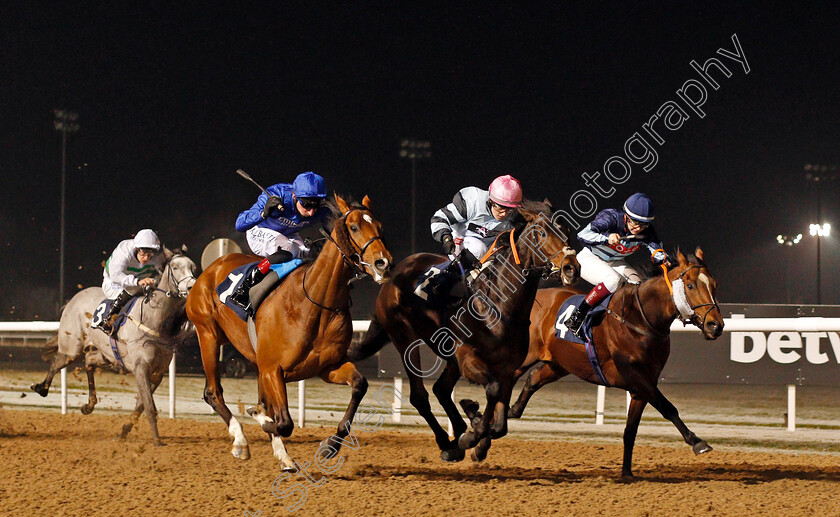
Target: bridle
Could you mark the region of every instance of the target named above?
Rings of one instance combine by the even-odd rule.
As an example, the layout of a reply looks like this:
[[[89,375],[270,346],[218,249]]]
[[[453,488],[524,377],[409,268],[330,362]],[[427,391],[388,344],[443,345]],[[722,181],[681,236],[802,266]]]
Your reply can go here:
[[[716,308],[720,309],[713,295],[710,290],[711,303],[707,303],[691,305],[684,292],[684,283],[683,278],[691,269],[702,269],[704,266],[696,265],[691,265],[681,272],[677,282],[671,283],[667,275],[667,268],[663,265],[665,272],[665,278],[674,302],[680,316],[679,320],[684,324],[691,323],[702,330],[709,313]],[[701,318],[696,312],[698,308],[709,307]],[[686,310],[680,305],[683,305],[683,300],[692,314],[685,314]],[[678,297],[683,298],[678,301]]]
[[[684,293],[683,286],[683,277],[692,269],[703,269],[701,265],[692,265],[681,272],[677,280],[672,283],[668,277],[667,267],[663,264],[664,277],[678,314],[678,318],[684,325],[690,322],[702,330],[708,315],[715,308],[720,309],[712,294],[712,303],[691,305]],[[643,321],[650,331],[629,323],[624,315],[619,315],[607,307],[607,312],[624,325],[641,334],[660,339],[667,337],[669,333],[662,333],[651,324],[645,313],[639,293],[640,284],[635,284],[634,297]],[[696,310],[705,306],[709,307],[702,317],[696,314]],[[685,307],[681,308],[683,301],[678,301],[678,296],[683,298]],[[691,314],[684,314],[690,310]]]
[[[370,212],[370,210],[364,207],[353,207],[346,211],[337,222],[341,222],[342,232],[347,239],[355,249],[350,253],[346,252],[332,236],[322,228],[320,230],[323,235],[336,246],[344,261],[352,271],[354,276],[351,281],[358,280],[370,275],[364,267],[373,268],[373,266],[363,260],[363,256],[370,245],[377,240],[384,242],[380,235],[376,235],[367,241],[363,246],[359,246],[357,242],[353,238],[347,226],[347,218],[353,211],[363,211]],[[328,307],[312,299],[308,293],[305,285],[305,281],[309,268],[304,271],[302,282],[303,291],[305,296],[310,302],[323,309],[332,311],[338,313],[348,311],[351,304],[349,301],[347,307]]]
[[[190,280],[195,280],[195,276],[191,273],[180,280],[175,279],[173,270],[169,265],[176,257],[183,256],[179,254],[174,254],[167,262],[167,276],[170,286],[175,285],[175,291],[170,290],[166,292],[166,296],[170,297],[173,296],[181,298],[185,298],[189,292],[188,288],[181,289],[181,284]]]

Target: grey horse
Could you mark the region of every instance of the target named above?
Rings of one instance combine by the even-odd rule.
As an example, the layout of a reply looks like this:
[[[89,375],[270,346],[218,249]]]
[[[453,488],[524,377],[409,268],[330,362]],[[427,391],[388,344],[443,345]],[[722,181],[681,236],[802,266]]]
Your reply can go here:
[[[166,258],[164,270],[156,288],[147,288],[146,296],[134,303],[123,326],[119,329],[114,346],[104,332],[90,328],[92,319],[100,317],[105,307],[99,307],[105,296],[101,287],[91,287],[78,292],[63,308],[56,340],[45,355],[55,354],[46,377],[42,383],[32,385],[31,389],[43,397],[47,396],[54,375],[62,368],[74,361],[83,353],[89,388],[89,402],[81,407],[82,414],[91,414],[97,401],[94,377],[96,366],[113,365],[119,370],[135,373],[138,389],[136,405],[128,423],[123,426],[120,437],[125,438],[145,409],[150,424],[154,445],[162,445],[157,428],[157,414],[153,394],[163,379],[176,348],[195,331],[185,315],[185,298],[195,281],[196,264],[181,249],[171,250],[165,249]]]

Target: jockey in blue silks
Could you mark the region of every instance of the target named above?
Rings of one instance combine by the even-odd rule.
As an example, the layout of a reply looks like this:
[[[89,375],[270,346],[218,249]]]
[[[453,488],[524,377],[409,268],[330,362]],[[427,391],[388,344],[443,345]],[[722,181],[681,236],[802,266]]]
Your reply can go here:
[[[667,256],[651,223],[655,218],[653,201],[644,193],[637,193],[630,196],[625,202],[623,212],[615,209],[605,209],[598,213],[593,221],[577,234],[578,240],[584,245],[584,249],[576,255],[581,269],[581,277],[595,286],[565,323],[566,327],[582,340],[580,329],[585,316],[591,308],[602,302],[609,294],[614,293],[626,282],[638,283],[642,280],[640,274],[624,260],[642,246],[647,247],[654,262],[660,264],[667,261]]]
[[[270,270],[270,265],[285,262],[305,255],[310,251],[298,232],[307,227],[317,224],[325,224],[331,212],[323,203],[327,195],[324,178],[313,172],[304,172],[296,177],[292,184],[281,183],[270,186],[267,190],[270,196],[262,193],[251,208],[243,212],[237,217],[235,225],[237,231],[246,232],[246,239],[254,254],[265,257],[246,277],[241,284],[229,298],[247,310],[250,305],[249,290],[266,276]]]

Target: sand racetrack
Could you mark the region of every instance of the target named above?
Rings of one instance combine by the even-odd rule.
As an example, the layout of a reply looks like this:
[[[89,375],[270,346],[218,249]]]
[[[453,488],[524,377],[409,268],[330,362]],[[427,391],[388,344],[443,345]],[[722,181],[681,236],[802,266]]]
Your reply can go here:
[[[430,433],[381,429],[374,432],[357,431],[359,450],[342,449],[346,462],[317,487],[309,485],[307,498],[297,515],[511,515],[541,515],[549,513],[572,515],[840,515],[840,456],[830,455],[715,451],[696,458],[684,443],[668,447],[636,446],[634,482],[620,481],[621,444],[614,440],[595,443],[532,441],[507,437],[495,442],[486,461],[477,465],[468,459],[458,464],[441,463]],[[160,420],[161,435],[168,446],[156,448],[150,444],[148,426],[144,419],[124,443],[113,439],[127,416],[118,414],[88,415],[0,409],[0,515],[244,515],[283,516],[297,495],[280,500],[272,494],[272,484],[280,472],[265,434],[254,425],[245,425],[253,457],[248,461],[237,460],[229,452],[231,442],[221,421]],[[329,427],[297,429],[285,443],[297,463],[312,462],[319,441],[330,433]],[[278,493],[297,482],[291,478],[277,483]],[[308,470],[317,479],[323,476],[313,464]]]

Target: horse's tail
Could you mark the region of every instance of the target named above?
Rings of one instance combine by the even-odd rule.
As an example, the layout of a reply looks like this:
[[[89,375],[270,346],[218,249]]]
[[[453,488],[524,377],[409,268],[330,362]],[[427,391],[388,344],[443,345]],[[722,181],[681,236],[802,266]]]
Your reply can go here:
[[[54,336],[47,341],[42,353],[41,357],[43,361],[51,361],[56,355],[58,351],[58,337]]]
[[[378,322],[375,316],[371,318],[369,327],[363,339],[352,344],[348,350],[347,359],[352,362],[357,362],[367,358],[373,355],[383,348],[390,340],[390,338],[384,328]]]

